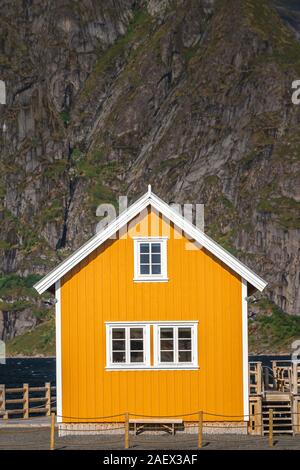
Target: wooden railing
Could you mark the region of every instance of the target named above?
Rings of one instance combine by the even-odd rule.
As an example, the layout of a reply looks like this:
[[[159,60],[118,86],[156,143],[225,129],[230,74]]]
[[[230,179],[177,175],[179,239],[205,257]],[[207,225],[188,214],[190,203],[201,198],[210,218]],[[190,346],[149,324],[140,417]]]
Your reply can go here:
[[[300,362],[296,361],[295,360],[292,364],[292,393],[295,395],[300,395]]]
[[[300,362],[283,360],[270,361],[272,362],[272,368],[267,367],[263,367],[261,362],[249,362],[249,391],[250,395],[261,395],[268,391],[291,393],[294,395],[300,395]]]
[[[295,395],[300,394],[300,363],[296,361],[275,360],[277,361],[272,361],[272,368],[274,377],[276,382],[276,386],[277,390],[284,392],[289,392]]]
[[[249,362],[249,391],[250,395],[261,395],[262,393],[262,363],[260,362]]]
[[[51,416],[51,411],[55,411],[54,400],[55,402],[55,393],[56,387],[51,385],[50,381],[43,386],[39,387],[31,387],[27,384],[23,384],[23,387],[10,388],[6,388],[5,385],[0,385],[0,418],[7,419],[11,416],[20,417],[27,420],[31,415],[35,415],[39,414],[47,416]]]

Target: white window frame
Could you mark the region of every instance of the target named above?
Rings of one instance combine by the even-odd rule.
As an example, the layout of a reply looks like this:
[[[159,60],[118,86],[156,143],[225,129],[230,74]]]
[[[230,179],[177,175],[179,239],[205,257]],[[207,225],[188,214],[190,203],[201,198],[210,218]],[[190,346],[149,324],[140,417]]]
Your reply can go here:
[[[168,282],[167,267],[167,243],[168,237],[134,237],[134,282]],[[140,245],[143,243],[160,243],[161,247],[161,274],[157,275],[150,274],[146,275],[140,273]]]
[[[154,367],[162,369],[189,369],[198,368],[198,322],[186,322],[182,323],[172,322],[165,323],[165,322],[154,324],[154,329],[153,333],[154,339]],[[160,362],[160,329],[165,327],[174,328],[174,346],[175,362]],[[191,328],[192,362],[179,362],[175,360],[178,358],[178,328],[187,328],[187,327]]]
[[[142,369],[150,367],[150,326],[151,325],[139,322],[135,323],[131,322],[122,323],[114,322],[106,323],[106,369],[116,369],[120,370],[125,369]],[[130,362],[130,328],[143,328],[144,352],[144,362]],[[122,363],[114,363],[112,360],[112,332],[113,328],[125,328],[125,347],[126,361]]]

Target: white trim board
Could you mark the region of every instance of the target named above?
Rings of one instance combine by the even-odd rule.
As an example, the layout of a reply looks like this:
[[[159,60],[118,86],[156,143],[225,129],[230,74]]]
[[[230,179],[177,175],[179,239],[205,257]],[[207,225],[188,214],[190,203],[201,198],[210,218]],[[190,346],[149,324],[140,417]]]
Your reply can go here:
[[[150,206],[154,208],[172,222],[191,238],[200,244],[226,265],[261,292],[266,287],[267,283],[241,262],[186,219],[153,193],[150,186],[147,192],[126,210],[123,212],[102,231],[95,235],[65,260],[33,286],[41,294],[47,290],[80,262],[134,218],[143,210]]]
[[[61,292],[60,279],[55,284],[55,296],[56,300],[55,309],[56,343],[56,392],[57,414],[57,421],[58,423],[62,422],[62,368],[61,345]]]
[[[109,325],[118,326],[130,325],[131,326],[138,326],[146,324],[156,324],[175,325],[176,327],[177,323],[179,325],[185,324],[189,326],[199,322],[199,320],[176,320],[172,321],[168,320],[161,320],[141,321],[129,321],[125,320],[127,321],[105,321],[104,323]]]
[[[247,291],[247,281],[242,278],[242,343],[243,365],[243,400],[244,404],[243,409],[244,407],[244,421],[249,421],[249,388],[248,355],[248,314]]]

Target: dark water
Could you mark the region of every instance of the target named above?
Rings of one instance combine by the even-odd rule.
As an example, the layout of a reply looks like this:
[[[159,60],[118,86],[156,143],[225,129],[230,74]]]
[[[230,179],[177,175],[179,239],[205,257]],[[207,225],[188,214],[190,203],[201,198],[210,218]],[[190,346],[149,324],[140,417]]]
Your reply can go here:
[[[253,361],[254,362],[258,361],[262,362],[262,365],[271,367],[271,361],[273,360],[277,360],[290,361],[291,359],[291,355],[287,355],[281,356],[275,355],[271,356],[271,355],[266,356],[260,355],[262,356],[254,356],[250,355],[249,357],[249,361]]]
[[[24,359],[20,358],[11,358],[6,360],[6,364],[0,364],[0,384],[4,384],[8,387],[15,387],[27,382],[31,386],[39,386],[47,382],[51,382],[55,385],[55,358],[28,358]],[[271,360],[290,360],[291,356],[249,356],[249,361],[261,361],[265,365],[271,366]]]
[[[0,384],[4,384],[8,387],[15,387],[27,382],[31,386],[40,386],[47,382],[52,382],[55,386],[55,370],[56,366],[55,362],[55,358],[28,358],[24,359],[20,358],[6,358],[6,364],[0,364]]]

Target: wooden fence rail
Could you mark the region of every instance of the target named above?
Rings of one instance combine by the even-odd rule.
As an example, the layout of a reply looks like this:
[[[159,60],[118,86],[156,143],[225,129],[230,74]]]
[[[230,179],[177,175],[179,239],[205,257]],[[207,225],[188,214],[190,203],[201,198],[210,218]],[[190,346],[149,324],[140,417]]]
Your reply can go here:
[[[50,417],[52,411],[57,410],[54,405],[56,386],[51,386],[51,382],[47,382],[44,386],[38,387],[31,387],[27,384],[25,384],[21,387],[7,388],[4,384],[0,385],[0,418],[7,419],[11,416],[20,416],[24,419],[28,419],[31,414],[42,414]],[[22,405],[18,407],[14,407],[11,405]]]

